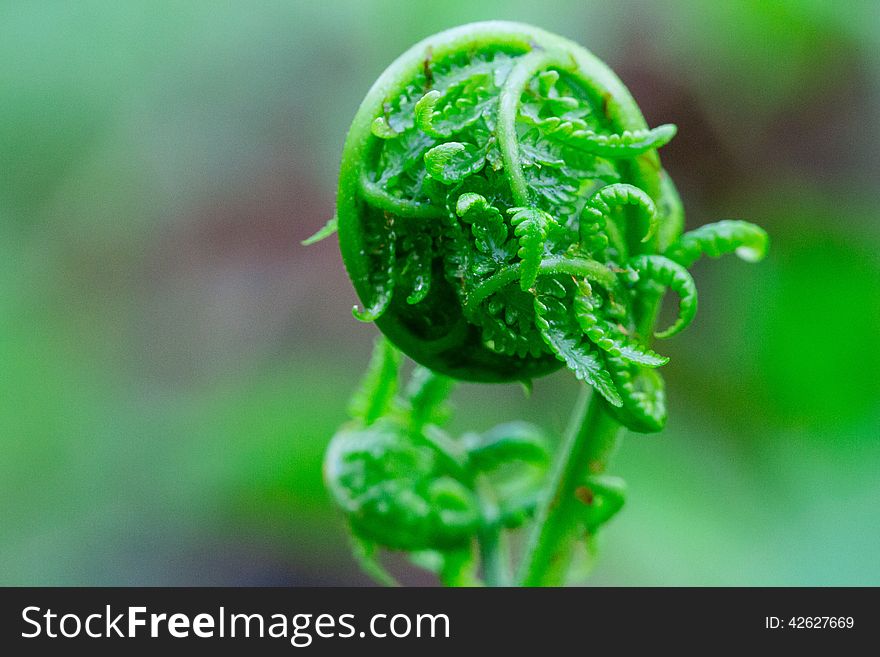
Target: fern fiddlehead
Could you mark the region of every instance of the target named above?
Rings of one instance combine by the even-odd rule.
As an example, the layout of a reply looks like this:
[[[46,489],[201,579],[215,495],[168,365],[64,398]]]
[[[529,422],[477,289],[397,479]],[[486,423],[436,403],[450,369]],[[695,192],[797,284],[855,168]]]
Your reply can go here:
[[[473,562],[472,543],[478,537],[521,526],[533,513],[540,480],[549,458],[546,438],[538,428],[523,422],[506,423],[483,434],[468,434],[456,441],[442,429],[450,414],[445,402],[454,382],[425,368],[416,368],[403,391],[399,390],[399,369],[402,362],[401,353],[386,340],[378,340],[369,368],[349,407],[352,420],[341,427],[331,441],[325,457],[324,477],[331,495],[347,517],[355,537],[359,553],[369,572],[387,584],[391,581],[375,558],[377,547],[435,556],[439,564],[438,573],[453,581],[471,581],[464,575]],[[521,465],[518,475],[501,489],[486,493],[487,478],[501,467],[517,469]]]
[[[309,242],[338,230],[342,257],[364,309],[354,311],[358,319],[375,322],[385,337],[363,389],[353,407],[353,421],[335,437],[327,456],[327,483],[370,556],[376,545],[413,552],[439,553],[452,581],[464,571],[470,544],[497,545],[500,530],[535,513],[537,518],[518,581],[525,584],[559,583],[577,524],[593,534],[623,503],[619,487],[600,480],[621,425],[638,432],[661,431],[666,421],[665,387],[658,369],[668,361],[649,347],[650,338],[671,338],[695,318],[697,289],[686,268],[700,257],[735,252],[745,259],[759,260],[766,252],[767,236],[760,228],[742,221],[724,221],[683,234],[682,203],[656,152],[676,135],[672,124],[649,129],[628,90],[604,64],[578,45],[538,29],[514,23],[490,22],[459,27],[426,39],[396,60],[371,88],[354,118],[342,155],[336,217]],[[490,432],[477,447],[472,436],[455,441],[443,433],[435,407],[453,379],[482,382],[530,381],[564,366],[599,393],[577,418],[541,495],[531,475],[524,475],[516,502],[499,495],[485,468],[492,454],[529,463],[529,430],[509,428],[506,443]],[[423,367],[406,394],[374,385],[370,377],[387,382],[399,365],[399,349]],[[667,288],[679,296],[679,316],[670,328],[654,333],[655,314]],[[480,548],[481,558],[493,562],[493,582],[509,581],[495,551]]]

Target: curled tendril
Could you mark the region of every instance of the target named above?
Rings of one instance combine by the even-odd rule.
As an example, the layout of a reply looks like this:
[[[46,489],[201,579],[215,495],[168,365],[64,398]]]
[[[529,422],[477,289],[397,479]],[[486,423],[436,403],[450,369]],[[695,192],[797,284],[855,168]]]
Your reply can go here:
[[[587,202],[581,216],[581,238],[588,250],[593,244],[611,241],[620,257],[626,257],[627,249],[620,230],[613,222],[613,212],[627,205],[635,206],[643,222],[641,242],[647,242],[655,234],[658,223],[657,211],[653,201],[644,191],[630,184],[619,183],[606,186],[598,190]],[[602,232],[606,235],[605,239],[597,238],[596,234]]]
[[[655,332],[655,338],[668,338],[683,330],[693,319],[697,310],[697,292],[695,282],[686,269],[664,256],[641,255],[629,260],[629,266],[638,273],[640,280],[649,280],[670,288],[676,292],[680,297],[678,318],[671,326],[662,331]]]
[[[768,236],[763,229],[751,223],[737,220],[725,220],[700,227],[683,235],[667,249],[664,255],[685,267],[689,267],[704,255],[714,258],[730,253],[734,253],[746,262],[759,262],[766,254],[768,243]]]

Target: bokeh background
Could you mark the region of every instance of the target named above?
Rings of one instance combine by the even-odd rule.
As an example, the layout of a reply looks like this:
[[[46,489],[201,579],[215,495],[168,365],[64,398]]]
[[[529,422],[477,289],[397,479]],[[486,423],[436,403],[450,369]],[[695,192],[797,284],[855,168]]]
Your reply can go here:
[[[880,585],[880,225],[877,212],[880,133],[880,6],[871,0],[843,2],[743,0],[735,2],[470,0],[416,1],[4,2],[0,8],[0,585],[366,584],[349,555],[344,528],[321,485],[320,458],[367,360],[375,329],[351,319],[354,298],[333,239],[307,249],[298,244],[332,216],[337,161],[348,124],[369,85],[393,58],[423,36],[464,22],[493,18],[527,21],[577,40],[608,62],[629,86],[651,125],[674,121],[680,135],[661,153],[685,200],[689,228],[720,218],[746,218],[767,227],[774,241],[769,259],[757,267],[730,259],[697,266],[702,308],[693,327],[666,345],[671,421],[660,436],[628,435],[613,467],[631,486],[627,509],[607,529],[593,583],[624,585]],[[480,428],[518,415],[560,430],[575,396],[575,383],[564,373],[539,382],[530,401],[517,386],[463,386],[456,395],[456,428]]]

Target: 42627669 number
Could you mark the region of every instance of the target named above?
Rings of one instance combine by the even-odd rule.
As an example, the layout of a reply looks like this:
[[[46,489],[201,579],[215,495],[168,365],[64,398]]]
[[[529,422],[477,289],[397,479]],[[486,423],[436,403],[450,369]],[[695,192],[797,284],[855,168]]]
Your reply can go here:
[[[765,616],[765,629],[852,629],[854,626],[854,618],[850,616],[793,616],[787,619],[774,616]]]

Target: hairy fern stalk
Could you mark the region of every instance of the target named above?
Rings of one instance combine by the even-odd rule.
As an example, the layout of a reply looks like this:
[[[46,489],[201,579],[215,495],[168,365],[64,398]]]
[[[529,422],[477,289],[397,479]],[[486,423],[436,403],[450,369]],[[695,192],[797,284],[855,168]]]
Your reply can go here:
[[[381,549],[402,551],[450,585],[563,584],[574,547],[585,539],[591,548],[597,532],[623,505],[623,482],[603,474],[622,427],[638,432],[661,431],[667,416],[661,367],[669,360],[652,349],[651,339],[675,336],[695,318],[698,291],[687,268],[700,258],[734,252],[750,262],[764,257],[768,238],[761,228],[742,221],[723,221],[683,234],[683,209],[672,181],[663,169],[656,151],[675,137],[675,125],[648,127],[630,93],[606,66],[579,45],[529,26],[493,21],[468,25],[435,35],[411,48],[385,71],[366,96],[351,126],[342,159],[336,217],[308,243],[338,231],[343,260],[364,307],[353,310],[357,319],[376,323],[384,335],[351,409],[352,420],[332,440],[324,467],[329,491],[348,517],[358,556],[379,582],[394,583],[379,559]],[[581,404],[551,466],[547,437],[539,428],[518,421],[454,439],[441,428],[449,415],[445,401],[456,379],[483,382],[531,381],[564,366],[595,393]],[[531,522],[532,529],[517,575],[509,561],[508,532]],[[679,314],[670,327],[655,332],[657,310],[667,289],[679,296]],[[398,388],[402,353],[419,363],[410,382]]]

